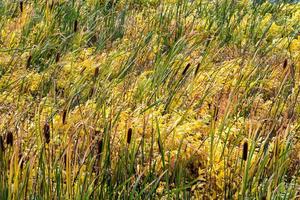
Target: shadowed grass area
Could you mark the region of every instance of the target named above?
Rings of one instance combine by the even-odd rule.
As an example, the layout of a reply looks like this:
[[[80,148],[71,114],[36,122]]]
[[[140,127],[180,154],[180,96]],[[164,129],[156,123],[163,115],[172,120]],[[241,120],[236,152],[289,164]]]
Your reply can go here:
[[[197,0],[193,1],[183,0],[95,0],[77,1],[53,0],[17,1],[1,0],[0,8],[0,199],[298,199],[300,189],[299,95],[300,39],[300,4],[266,3],[257,4],[250,1],[220,0],[215,1]]]

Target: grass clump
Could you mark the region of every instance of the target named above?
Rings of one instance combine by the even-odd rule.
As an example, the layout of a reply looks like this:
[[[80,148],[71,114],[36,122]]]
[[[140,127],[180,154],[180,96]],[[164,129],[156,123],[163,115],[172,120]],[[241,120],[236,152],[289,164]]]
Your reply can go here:
[[[0,199],[298,199],[300,194],[299,163],[299,121],[300,13],[300,4],[224,0],[214,1],[167,0],[163,1],[125,0],[82,1],[44,0],[14,2],[2,0],[0,7]]]

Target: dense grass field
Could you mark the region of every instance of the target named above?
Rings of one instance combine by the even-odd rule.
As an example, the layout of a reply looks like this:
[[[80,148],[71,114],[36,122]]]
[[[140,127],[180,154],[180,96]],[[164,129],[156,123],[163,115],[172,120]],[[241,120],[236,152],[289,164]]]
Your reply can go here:
[[[0,199],[152,199],[300,199],[300,4],[278,3],[255,3],[249,0],[42,0],[14,1],[0,0]]]

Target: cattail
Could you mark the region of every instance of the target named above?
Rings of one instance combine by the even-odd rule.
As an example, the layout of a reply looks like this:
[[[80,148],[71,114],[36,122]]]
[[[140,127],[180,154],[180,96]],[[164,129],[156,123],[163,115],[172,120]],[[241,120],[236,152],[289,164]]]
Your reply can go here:
[[[200,67],[200,63],[198,63],[195,71],[195,77],[197,75]]]
[[[0,151],[3,152],[5,151],[3,139],[1,135],[0,136]]]
[[[54,5],[54,2],[51,2],[50,6],[50,10],[52,10]]]
[[[99,67],[96,67],[94,73],[94,77],[97,78],[99,74]]]
[[[99,142],[98,140],[98,146],[97,144],[98,151],[98,155],[101,155],[102,152],[103,140],[102,138]]]
[[[67,165],[67,155],[65,153],[63,159],[64,164],[65,168]]]
[[[74,32],[77,32],[78,26],[78,21],[76,19],[74,22]]]
[[[89,96],[91,98],[95,92],[95,87],[94,86],[90,89]]]
[[[63,110],[62,119],[62,123],[65,124],[66,122],[67,110],[65,109]]]
[[[182,75],[185,75],[190,66],[190,63],[188,63],[182,73]]]
[[[8,145],[12,146],[13,144],[13,133],[10,131],[7,133],[6,140],[7,145]]]
[[[208,108],[210,111],[211,107],[211,103],[206,104],[208,105]]]
[[[44,131],[45,142],[48,144],[50,141],[50,127],[48,123],[47,121],[44,126],[43,132]]]
[[[288,60],[286,59],[285,58],[283,65],[283,69],[285,69],[286,68],[288,64]]]
[[[127,144],[130,144],[132,135],[132,128],[129,128],[127,134]]]
[[[59,62],[60,58],[60,54],[59,51],[56,55],[55,61],[56,63]]]
[[[20,3],[20,11],[22,14],[23,10],[23,0],[21,0]]]
[[[32,55],[30,55],[27,60],[27,62],[26,67],[29,68],[31,63],[32,57]]]
[[[248,143],[246,140],[243,145],[243,153],[242,158],[245,162],[247,160],[248,152]]]

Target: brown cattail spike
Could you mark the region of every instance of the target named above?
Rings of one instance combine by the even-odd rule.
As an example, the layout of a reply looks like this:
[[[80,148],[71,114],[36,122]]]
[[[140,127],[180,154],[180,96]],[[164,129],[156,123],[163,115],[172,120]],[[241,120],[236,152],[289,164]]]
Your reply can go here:
[[[62,119],[62,123],[65,124],[66,124],[66,122],[67,110],[65,109],[63,110]]]
[[[182,73],[182,75],[185,75],[188,70],[190,66],[190,63],[188,63]]]
[[[23,0],[21,0],[20,3],[20,11],[22,14],[23,10]]]
[[[243,153],[242,158],[245,162],[247,160],[248,152],[248,143],[246,140],[243,145]]]
[[[51,2],[50,6],[50,10],[52,10],[54,5],[54,2]]]
[[[59,62],[60,58],[60,54],[59,51],[56,55],[55,61],[56,63]]]
[[[12,146],[13,144],[13,134],[10,130],[8,133],[7,131],[6,141],[7,145],[8,145]]]
[[[283,69],[285,69],[286,68],[288,64],[288,60],[286,59],[285,58],[283,65]]]
[[[49,122],[46,122],[43,129],[44,133],[45,142],[48,144],[50,141],[50,127],[48,123]]]
[[[97,78],[99,74],[99,67],[96,67],[94,73],[94,77]]]
[[[132,136],[132,128],[129,128],[127,134],[127,144],[130,144]]]
[[[27,62],[26,67],[29,68],[31,63],[32,57],[32,55],[30,55],[27,60]]]
[[[197,75],[200,67],[200,63],[198,63],[195,71],[195,77]]]
[[[95,92],[95,87],[94,86],[90,89],[89,96],[91,98]]]
[[[76,19],[74,22],[74,30],[72,31],[77,32],[78,26],[78,21]]]
[[[4,142],[2,137],[0,134],[0,151],[3,152],[5,151],[4,144]]]

